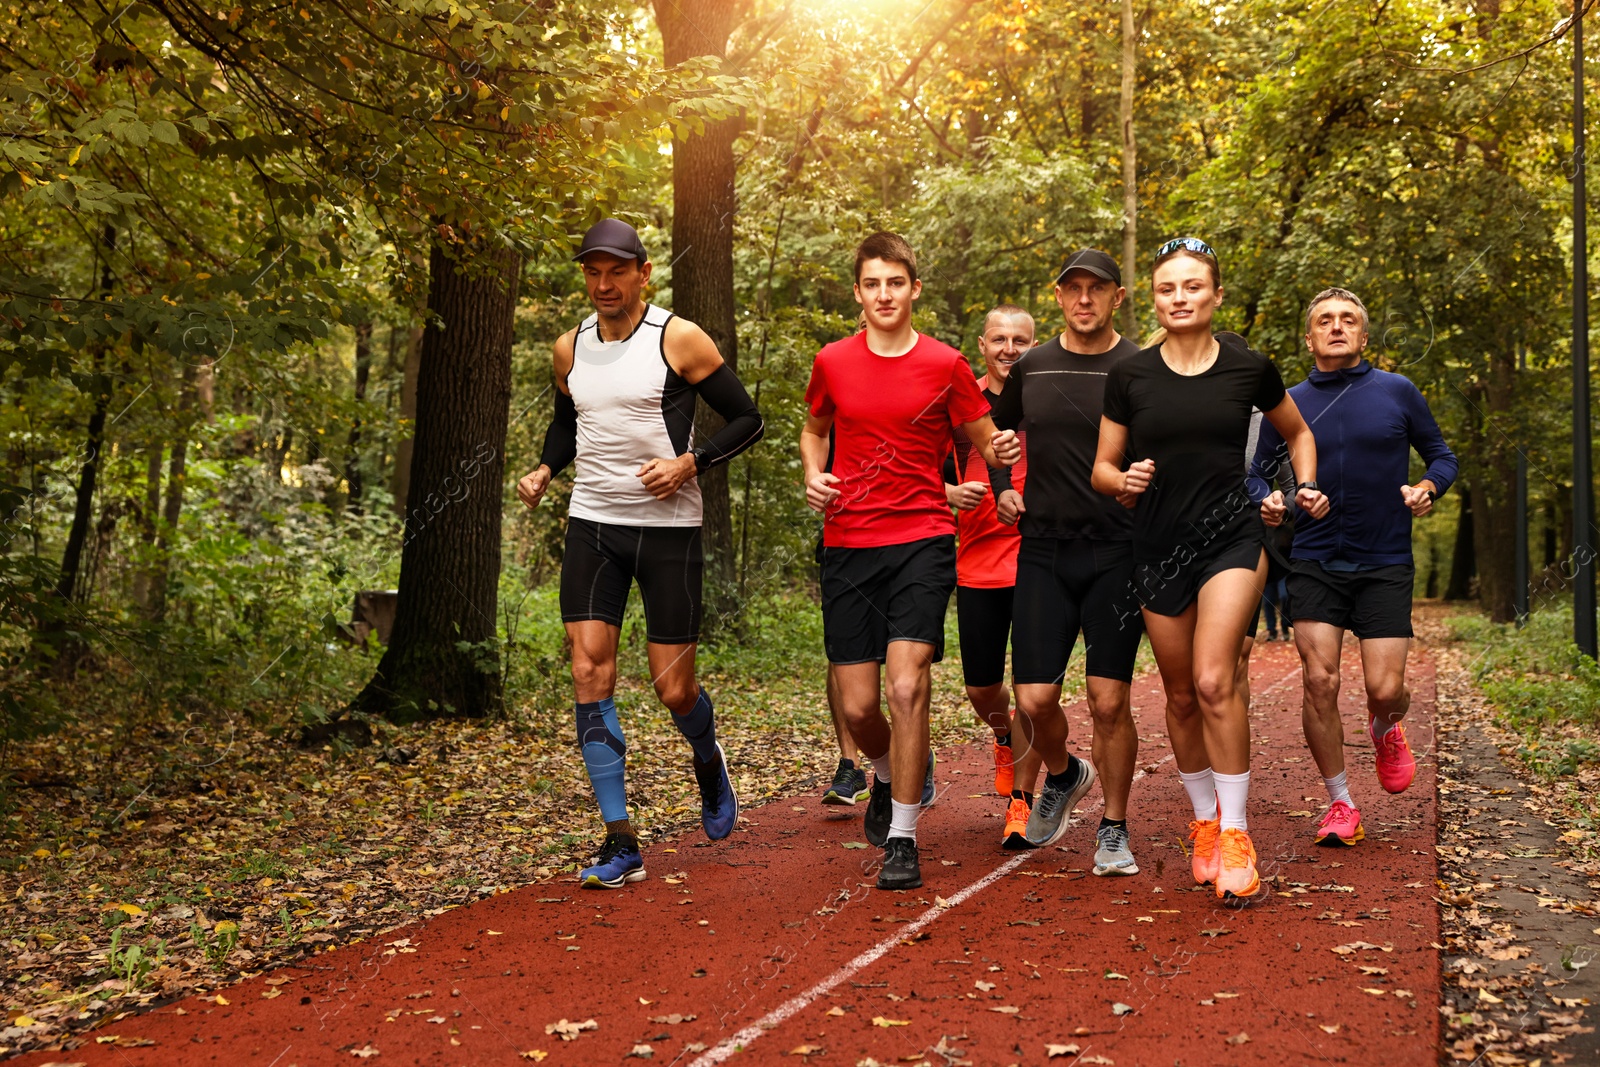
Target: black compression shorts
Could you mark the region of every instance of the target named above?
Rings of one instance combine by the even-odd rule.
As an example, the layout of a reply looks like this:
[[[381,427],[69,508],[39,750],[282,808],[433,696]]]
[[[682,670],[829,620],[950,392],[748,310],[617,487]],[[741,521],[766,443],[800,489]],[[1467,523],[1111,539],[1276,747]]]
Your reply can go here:
[[[944,647],[944,618],[956,579],[954,535],[942,535],[903,544],[860,548],[824,547],[821,584],[825,647],[829,663],[841,665],[886,661],[888,643],[902,639],[932,644],[932,662],[941,661]]]
[[[637,580],[644,606],[647,641],[659,644],[690,644],[698,641],[702,609],[703,550],[700,527],[637,527],[602,523],[575,517],[569,519],[561,574],[560,603],[563,622],[598,620],[621,627],[631,584]]]
[[[957,586],[956,594],[959,637],[965,686],[982,688],[1004,682],[1006,652],[1012,629],[1014,587],[984,588]]]
[[[1131,682],[1143,625],[1131,581],[1134,567],[1132,549],[1129,543],[1023,536],[1019,550],[1013,626],[1013,681],[1017,684],[1062,684],[1072,650],[1081,629],[1084,638],[1086,675]]]

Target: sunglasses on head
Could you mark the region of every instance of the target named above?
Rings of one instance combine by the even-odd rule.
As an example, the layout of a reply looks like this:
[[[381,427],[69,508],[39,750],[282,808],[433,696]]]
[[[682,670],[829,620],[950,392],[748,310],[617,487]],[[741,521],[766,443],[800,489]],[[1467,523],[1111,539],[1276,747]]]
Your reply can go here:
[[[1202,240],[1192,237],[1183,237],[1170,240],[1159,247],[1155,254],[1156,260],[1176,251],[1183,250],[1206,256],[1214,260],[1218,258],[1214,250]]]

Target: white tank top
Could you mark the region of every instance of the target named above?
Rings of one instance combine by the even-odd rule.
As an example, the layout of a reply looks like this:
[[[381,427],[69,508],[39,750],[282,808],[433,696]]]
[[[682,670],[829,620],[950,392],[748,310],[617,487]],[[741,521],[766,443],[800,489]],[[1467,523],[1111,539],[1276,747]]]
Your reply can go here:
[[[569,509],[572,516],[602,523],[631,526],[690,527],[702,525],[702,500],[697,479],[692,478],[665,500],[656,500],[644,487],[636,472],[651,458],[675,458],[692,450],[696,391],[668,365],[664,353],[664,331],[672,313],[653,305],[646,305],[644,316],[631,336],[615,342],[600,338],[597,315],[592,314],[581,323],[574,340],[574,361],[566,380],[578,415],[574,486]]]

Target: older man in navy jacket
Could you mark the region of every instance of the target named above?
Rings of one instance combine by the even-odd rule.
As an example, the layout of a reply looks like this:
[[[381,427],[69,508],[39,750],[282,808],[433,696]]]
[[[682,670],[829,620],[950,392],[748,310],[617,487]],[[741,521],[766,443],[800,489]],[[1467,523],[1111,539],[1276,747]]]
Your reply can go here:
[[[1340,648],[1347,628],[1359,639],[1378,779],[1387,792],[1400,793],[1414,780],[1415,761],[1401,724],[1411,703],[1404,671],[1412,633],[1411,608],[1414,571],[1411,543],[1412,518],[1426,515],[1457,476],[1457,462],[1419,390],[1404,376],[1375,369],[1361,357],[1368,340],[1368,312],[1356,294],[1334,287],[1316,295],[1308,309],[1305,341],[1317,364],[1307,379],[1289,390],[1315,436],[1322,492],[1333,502],[1330,516],[1314,522],[1303,516],[1296,524],[1288,583],[1297,646],[1304,665],[1303,723],[1309,747],[1327,786],[1331,804],[1316,833],[1317,843],[1352,846],[1364,836],[1359,812],[1352,802],[1345,773],[1342,724],[1338,710]],[[1248,488],[1268,526],[1282,523],[1287,509],[1282,491],[1272,491],[1273,476],[1289,458],[1282,437],[1264,423],[1251,469]],[[1428,466],[1423,479],[1408,481],[1413,448]]]

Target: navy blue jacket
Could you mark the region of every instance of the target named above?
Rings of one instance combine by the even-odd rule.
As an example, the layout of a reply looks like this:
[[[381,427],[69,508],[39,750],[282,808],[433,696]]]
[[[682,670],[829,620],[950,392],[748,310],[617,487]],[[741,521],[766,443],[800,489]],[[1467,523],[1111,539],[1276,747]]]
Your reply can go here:
[[[1412,563],[1411,528],[1413,516],[1402,500],[1400,486],[1409,484],[1410,451],[1414,448],[1428,465],[1426,475],[1441,496],[1454,481],[1459,467],[1420,391],[1404,376],[1375,369],[1363,359],[1351,368],[1330,372],[1312,370],[1307,380],[1288,390],[1316,439],[1318,483],[1331,502],[1331,514],[1320,521],[1301,516],[1296,525],[1291,556],[1295,559],[1342,562],[1370,566]],[[1247,483],[1251,498],[1258,503],[1271,492],[1272,475],[1288,461],[1285,441],[1264,419]]]

